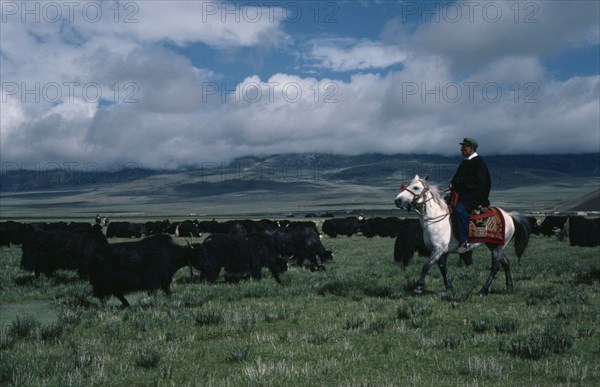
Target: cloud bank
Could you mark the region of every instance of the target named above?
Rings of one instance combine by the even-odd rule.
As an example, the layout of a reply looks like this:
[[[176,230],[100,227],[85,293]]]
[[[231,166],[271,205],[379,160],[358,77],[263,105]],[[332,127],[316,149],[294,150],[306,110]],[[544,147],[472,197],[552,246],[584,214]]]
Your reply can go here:
[[[535,7],[521,10],[518,20],[504,2],[477,2],[489,12],[463,12],[461,18],[449,8],[439,8],[422,16],[417,2],[403,14],[382,19],[379,38],[362,38],[331,30],[300,45],[304,36],[292,34],[287,26],[294,16],[289,7],[192,1],[154,2],[87,3],[88,11],[62,9],[60,19],[40,2],[39,20],[20,9],[22,2],[7,2],[2,5],[0,150],[2,162],[30,167],[38,163],[97,163],[101,165],[133,165],[151,168],[175,168],[227,161],[239,156],[294,152],[458,154],[458,141],[466,136],[477,137],[483,154],[556,153],[599,152],[600,137],[600,75],[571,74],[563,79],[553,77],[544,62],[570,49],[599,48],[598,2],[527,2]],[[266,77],[250,73],[241,82],[229,83],[219,68],[202,65],[202,58],[185,55],[185,48],[198,44],[225,53],[241,49],[294,51],[296,63]],[[498,19],[491,7],[500,7],[504,16]]]

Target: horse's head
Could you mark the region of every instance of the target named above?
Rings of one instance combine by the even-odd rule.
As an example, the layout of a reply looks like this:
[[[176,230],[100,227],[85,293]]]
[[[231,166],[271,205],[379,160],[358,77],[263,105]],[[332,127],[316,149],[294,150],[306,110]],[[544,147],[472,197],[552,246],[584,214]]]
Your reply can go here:
[[[427,184],[428,176],[422,179],[417,174],[415,177],[408,185],[402,184],[400,186],[401,191],[400,192],[395,199],[395,203],[398,208],[404,208],[410,210],[411,206],[418,206],[425,201],[425,194],[427,191]]]

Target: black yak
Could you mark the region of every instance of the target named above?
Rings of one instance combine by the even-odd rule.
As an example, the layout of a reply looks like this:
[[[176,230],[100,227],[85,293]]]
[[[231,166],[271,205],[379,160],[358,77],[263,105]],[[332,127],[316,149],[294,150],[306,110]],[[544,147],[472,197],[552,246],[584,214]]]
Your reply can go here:
[[[356,217],[347,217],[345,218],[340,218],[328,219],[323,222],[322,230],[324,234],[328,235],[330,237],[334,238],[340,235],[345,235],[349,237],[357,233],[361,227],[362,223],[360,219]]]
[[[311,271],[322,270],[325,268],[324,263],[329,260],[333,259],[332,251],[324,248],[315,225],[311,222],[291,222],[285,226],[269,229],[265,229],[261,233],[265,238],[265,240],[271,251],[280,256],[287,258],[292,258],[298,265],[302,266],[305,259],[310,262],[309,267]]]
[[[560,216],[550,215],[545,218],[542,222],[540,226],[540,231],[541,235],[549,237],[555,235],[555,231],[558,227],[558,229],[563,229],[563,227],[568,218],[567,216]]]
[[[579,216],[575,216],[568,219],[569,225],[569,229],[568,236],[571,246],[594,247],[600,245],[600,218],[594,219],[589,219]]]
[[[430,256],[430,251],[425,246],[421,224],[418,219],[404,219],[398,229],[394,249],[394,261],[407,266],[416,251],[421,256]]]
[[[175,243],[169,235],[163,234],[148,237],[136,242],[127,242],[105,245],[100,247],[94,252],[90,268],[90,280],[93,290],[93,294],[104,303],[112,295],[118,298],[125,307],[130,305],[123,295],[136,291],[147,291],[154,294],[160,287],[168,296],[173,276],[178,270],[187,265],[192,266],[201,271],[208,269],[203,264],[202,252],[198,252],[191,246],[181,246]]]
[[[237,235],[233,234],[215,234],[210,236],[200,245],[194,245],[202,249],[206,269],[202,273],[202,279],[213,282],[217,279],[223,268],[225,272],[225,280],[229,282],[236,282],[243,278],[251,277],[256,280],[260,280],[262,276],[262,267],[268,268],[276,281],[281,284],[280,275],[287,271],[287,260],[275,256],[265,242],[263,236],[256,234]]]
[[[60,230],[52,230],[50,231],[39,231],[31,234],[23,244],[22,249],[21,268],[35,273],[38,278],[42,273],[50,277],[55,271],[60,269],[67,270],[77,270],[79,277],[83,279],[89,279],[89,266],[93,251],[99,246],[108,244],[106,237],[98,230],[94,230],[87,232],[80,232]]]
[[[108,226],[106,232],[106,237],[109,238],[117,237],[120,238],[140,238],[145,232],[145,224],[134,223],[125,221],[120,221],[118,222],[111,222]]]
[[[378,217],[374,217],[363,221],[361,228],[363,235],[368,238],[371,238],[375,236],[386,237],[396,237],[398,230],[401,226],[402,220],[396,217],[390,217],[384,218]]]
[[[198,226],[198,221],[186,220],[177,225],[175,232],[175,235],[179,237],[200,237],[201,235]]]
[[[34,230],[33,225],[29,224],[12,221],[6,221],[4,222],[0,222],[0,246],[8,246],[11,244],[21,245],[28,237]]]

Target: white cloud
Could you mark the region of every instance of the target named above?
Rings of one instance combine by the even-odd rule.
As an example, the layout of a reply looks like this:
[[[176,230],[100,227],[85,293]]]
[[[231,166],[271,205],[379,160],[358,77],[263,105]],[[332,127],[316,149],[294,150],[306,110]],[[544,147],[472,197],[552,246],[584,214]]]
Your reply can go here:
[[[229,47],[252,46],[268,43],[272,44],[277,37],[281,34],[280,25],[285,16],[285,11],[280,8],[256,3],[248,3],[238,2],[232,3],[209,1],[149,1],[147,2],[126,3],[127,9],[122,10],[122,22],[116,23],[97,23],[97,29],[92,28],[86,30],[93,34],[100,32],[101,34],[130,35],[143,42],[157,42],[170,41],[177,45],[182,46],[192,43],[198,42],[217,47]]]
[[[412,3],[415,8],[410,10],[421,22],[415,27],[410,27],[405,15],[390,19],[383,28],[382,37],[387,42],[396,44],[401,48],[420,53],[441,55],[449,62],[454,73],[460,74],[473,71],[508,56],[551,57],[568,48],[600,44],[600,3],[595,1],[549,1],[503,2],[487,0],[475,2],[458,2],[446,5],[438,4]],[[411,29],[415,29],[414,34],[407,34]]]
[[[538,58],[533,56],[505,56],[483,67],[478,71],[469,76],[469,80],[483,82],[492,82],[509,84],[535,82],[543,81],[545,71]]]
[[[536,102],[527,103],[524,99],[532,90],[520,90],[519,100],[515,100],[515,90],[509,90],[510,85],[499,83],[502,93],[501,98],[483,94],[482,86],[473,89],[472,101],[463,84],[462,97],[453,100],[443,93],[451,91],[441,81],[437,92],[430,79],[417,83],[418,91],[403,89],[404,71],[411,72],[411,68],[383,76],[368,74],[354,76],[346,82],[277,74],[267,80],[251,76],[238,85],[239,96],[229,95],[227,102],[222,102],[219,97],[194,110],[168,109],[149,111],[144,104],[120,104],[90,109],[73,108],[54,111],[38,120],[24,123],[3,138],[2,151],[4,160],[91,161],[108,164],[133,162],[143,167],[165,168],[225,161],[248,154],[267,154],[289,152],[330,152],[357,154],[364,152],[457,154],[457,141],[467,135],[478,137],[483,154],[596,152],[600,140],[598,131],[600,94],[600,77],[574,78],[564,82],[546,82],[533,91]],[[335,102],[324,103],[325,92]],[[261,97],[251,90],[261,88]],[[320,94],[318,100],[314,94],[318,88]]]
[[[199,68],[188,58],[162,43],[181,45],[200,42],[218,47],[271,44],[285,34],[277,20],[262,23],[223,23],[220,15],[207,15],[205,26],[194,2],[139,2],[138,24],[124,26],[107,19],[84,27],[79,20],[65,29],[65,24],[8,22],[2,25],[2,114],[0,118],[0,148],[3,162],[23,162],[30,166],[37,162],[94,162],[100,165],[129,164],[153,168],[169,168],[225,161],[244,155],[295,152],[331,152],[354,154],[365,152],[458,154],[457,141],[467,135],[477,137],[483,154],[598,152],[599,136],[600,76],[570,77],[563,81],[550,80],[540,58],[548,53],[595,42],[589,15],[580,15],[580,26],[566,26],[555,20],[561,9],[540,3],[540,23],[530,27],[504,23],[493,26],[481,23],[423,24],[409,37],[407,28],[395,29],[392,21],[384,29],[386,43],[363,39],[312,39],[305,54],[315,69],[350,73],[343,80],[276,72],[267,79],[251,73],[234,87],[218,80],[219,69]],[[60,101],[53,98],[47,85],[58,85],[64,94]],[[84,93],[86,85],[94,85],[87,91],[102,90],[102,99]],[[568,20],[576,20],[577,9],[562,11]],[[39,82],[39,92],[23,93],[22,84],[30,90]],[[387,68],[385,75],[370,73]],[[541,22],[542,14],[554,23]],[[396,30],[398,45],[391,45]]]
[[[37,162],[55,162],[59,163],[83,160],[87,159],[89,154],[84,141],[85,132],[83,128],[89,126],[96,110],[94,105],[79,99],[67,104],[60,104],[50,109],[39,117],[33,117],[10,129],[6,135],[3,133],[2,151],[4,160],[26,162],[33,160]]]
[[[328,69],[339,72],[359,70],[380,69],[402,63],[406,58],[406,54],[397,47],[367,40],[341,39],[320,39],[312,41],[312,49],[309,55],[309,59],[314,62],[315,66],[321,68]]]

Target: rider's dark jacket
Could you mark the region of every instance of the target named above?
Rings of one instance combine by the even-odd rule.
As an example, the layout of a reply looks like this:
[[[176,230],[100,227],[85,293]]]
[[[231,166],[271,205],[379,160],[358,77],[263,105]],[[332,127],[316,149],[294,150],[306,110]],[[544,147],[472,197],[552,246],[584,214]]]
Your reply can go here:
[[[451,180],[452,188],[459,196],[459,201],[461,201],[469,213],[480,205],[485,206],[489,206],[489,197],[491,186],[491,177],[486,163],[482,157],[478,155],[470,159],[464,159],[460,164],[455,175]]]

